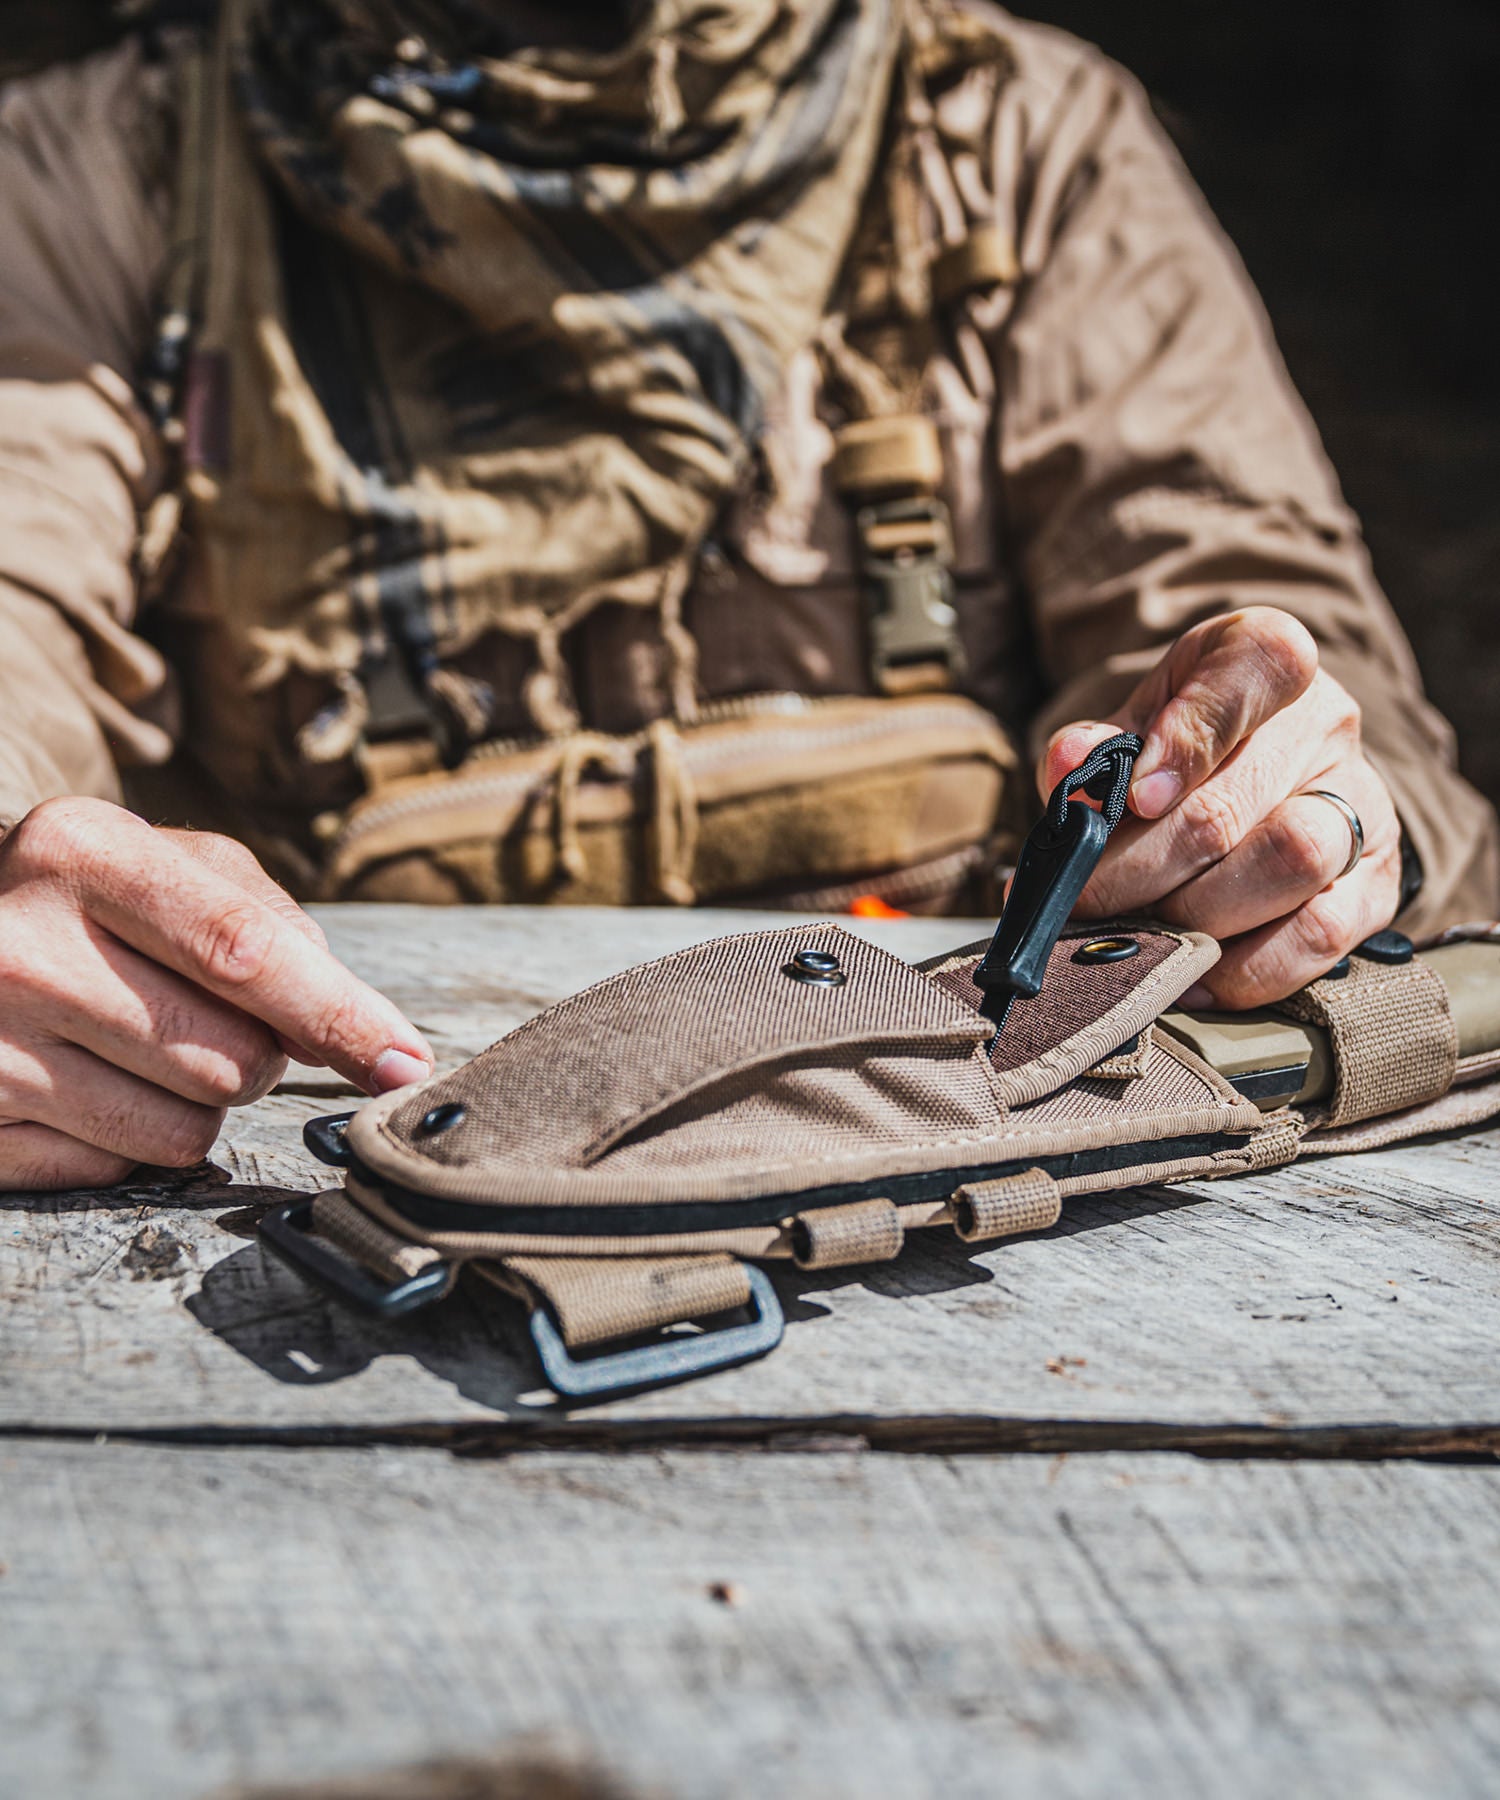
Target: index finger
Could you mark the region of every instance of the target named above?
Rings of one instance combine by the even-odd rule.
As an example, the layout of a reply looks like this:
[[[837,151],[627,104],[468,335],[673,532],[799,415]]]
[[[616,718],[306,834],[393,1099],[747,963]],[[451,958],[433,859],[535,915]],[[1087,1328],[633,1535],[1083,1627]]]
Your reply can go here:
[[[1148,820],[1161,817],[1212,774],[1248,736],[1305,692],[1318,672],[1318,651],[1310,632],[1290,614],[1256,606],[1209,621],[1183,634],[1122,710],[1146,741],[1131,782],[1131,808]]]
[[[72,869],[79,897],[91,917],[124,942],[325,1059],[328,1064],[368,1092],[379,1093],[430,1074],[434,1058],[421,1034],[388,999],[366,984],[271,905],[142,826],[152,853],[136,857],[111,856],[99,843],[81,844]]]

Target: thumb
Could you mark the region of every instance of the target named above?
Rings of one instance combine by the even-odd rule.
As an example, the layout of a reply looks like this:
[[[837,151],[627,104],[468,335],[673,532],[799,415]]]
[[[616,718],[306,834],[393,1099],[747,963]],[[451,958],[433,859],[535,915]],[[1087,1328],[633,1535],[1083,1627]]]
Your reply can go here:
[[[1056,731],[1049,740],[1037,767],[1037,782],[1042,799],[1046,801],[1062,778],[1078,767],[1096,746],[1119,734],[1123,727],[1118,724],[1091,722],[1075,722]]]

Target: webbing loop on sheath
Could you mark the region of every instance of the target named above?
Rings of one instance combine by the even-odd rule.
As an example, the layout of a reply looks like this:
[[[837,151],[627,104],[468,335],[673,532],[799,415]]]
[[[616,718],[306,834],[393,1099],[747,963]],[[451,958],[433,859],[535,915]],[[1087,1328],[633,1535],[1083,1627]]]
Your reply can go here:
[[[1407,1109],[1441,1097],[1452,1084],[1458,1062],[1458,1040],[1447,989],[1435,972],[1418,958],[1399,966],[1381,965],[1354,954],[1342,978],[1324,977],[1280,1003],[1275,1010],[1300,1022],[1319,1026],[1327,1031],[1334,1064],[1334,1086],[1326,1115],[1318,1119],[1319,1126],[1335,1127]]]
[[[1055,1179],[1037,1167],[1010,1176],[962,1186],[953,1195],[954,1228],[964,1242],[979,1242],[1048,1228],[1057,1223],[1061,1210],[1061,1192]]]
[[[875,1199],[861,1203],[805,1211],[792,1220],[792,1254],[798,1266],[807,1270],[888,1261],[897,1256],[903,1247],[904,1233],[897,1208],[889,1199]]]

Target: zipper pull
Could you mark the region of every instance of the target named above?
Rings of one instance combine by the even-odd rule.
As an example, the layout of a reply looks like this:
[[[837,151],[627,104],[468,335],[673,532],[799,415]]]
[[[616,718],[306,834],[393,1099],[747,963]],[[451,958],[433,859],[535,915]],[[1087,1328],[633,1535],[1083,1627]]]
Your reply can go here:
[[[1035,996],[1042,987],[1050,955],[1124,810],[1134,763],[1144,744],[1139,736],[1125,732],[1101,743],[1053,789],[1044,815],[1026,839],[995,935],[973,978],[985,994],[980,1011],[1002,1029],[1014,998]],[[1100,801],[1098,812],[1074,798],[1078,793]]]

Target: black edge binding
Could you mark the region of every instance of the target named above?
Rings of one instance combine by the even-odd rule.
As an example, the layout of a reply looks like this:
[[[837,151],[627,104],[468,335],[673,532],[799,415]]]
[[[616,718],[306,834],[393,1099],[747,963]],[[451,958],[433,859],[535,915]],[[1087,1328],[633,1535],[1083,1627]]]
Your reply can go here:
[[[516,1232],[566,1238],[599,1235],[631,1236],[735,1228],[776,1223],[794,1212],[874,1198],[888,1198],[898,1205],[948,1197],[960,1184],[991,1180],[1037,1167],[1058,1179],[1134,1168],[1145,1160],[1182,1160],[1244,1145],[1245,1133],[1218,1132],[1105,1146],[1089,1150],[1019,1158],[1004,1162],[919,1172],[733,1201],[692,1201],[634,1205],[526,1205],[455,1200],[421,1194],[385,1180],[354,1156],[350,1163],[358,1178],[414,1226],[428,1230]]]

